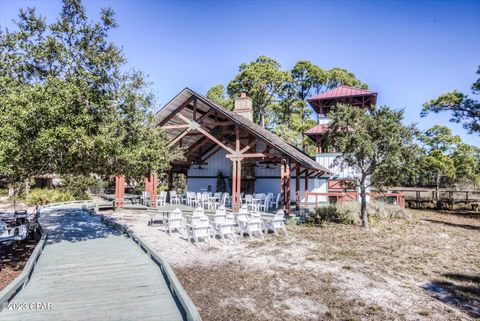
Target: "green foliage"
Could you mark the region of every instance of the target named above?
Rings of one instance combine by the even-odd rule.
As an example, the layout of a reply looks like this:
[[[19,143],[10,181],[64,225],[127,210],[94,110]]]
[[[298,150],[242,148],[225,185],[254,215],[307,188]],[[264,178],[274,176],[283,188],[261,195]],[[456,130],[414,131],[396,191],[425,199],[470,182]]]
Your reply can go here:
[[[453,160],[455,169],[455,174],[456,182],[465,184],[472,183],[476,184],[480,184],[480,149],[473,146],[462,143],[461,142],[453,152],[451,156]]]
[[[116,25],[113,12],[109,9],[102,9],[100,22],[89,22],[84,8],[79,0],[65,0],[59,17],[50,25],[32,9],[21,10],[17,22],[17,31],[0,31],[0,54],[2,67],[0,71],[0,171],[10,182],[21,181],[30,176],[49,173],[83,175],[94,172],[100,174],[125,174],[131,176],[143,175],[149,171],[163,171],[178,154],[169,152],[165,135],[161,130],[144,124],[151,122],[151,111],[154,106],[154,98],[142,73],[135,70],[125,72],[125,59],[120,48],[108,40],[108,35]]]
[[[92,197],[88,192],[88,188],[93,187],[102,187],[102,182],[90,176],[82,176],[66,175],[62,177],[63,189],[72,196],[76,199],[89,199]]]
[[[445,126],[435,125],[420,135],[419,140],[422,144],[422,151],[417,165],[421,172],[421,179],[427,184],[432,181],[438,190],[442,182],[450,184],[457,183],[463,184],[476,183],[480,180],[478,148],[462,143],[461,137],[452,135],[451,130]]]
[[[374,184],[377,189],[382,189],[396,182],[404,167],[408,167],[411,155],[410,150],[414,147],[413,138],[416,130],[413,126],[407,127],[402,124],[403,110],[393,110],[386,106],[382,107],[374,106],[366,111],[357,107],[342,105],[337,105],[329,114],[331,121],[327,139],[330,145],[335,144],[342,154],[334,162],[340,166],[347,166],[353,169],[359,175],[351,178],[360,190],[362,224],[368,228],[368,223],[366,207],[366,197],[367,189]]]
[[[74,196],[68,192],[61,189],[32,189],[29,193],[26,199],[26,203],[31,206],[32,205],[44,205],[50,203],[64,202],[76,200]]]
[[[233,99],[229,98],[226,93],[225,91],[225,87],[224,86],[220,84],[209,89],[206,96],[211,100],[220,105],[230,110],[232,110],[234,106],[233,105]]]
[[[239,72],[232,81],[228,84],[228,94],[232,97],[238,97],[243,91],[253,100],[253,106],[254,120],[261,126],[265,128],[268,124],[268,114],[272,104],[278,101],[288,76],[288,74],[280,70],[281,65],[273,59],[265,56],[261,56],[255,60],[249,63],[242,63],[239,68]]]
[[[239,72],[228,85],[228,95],[226,95],[222,85],[213,86],[207,93],[207,97],[219,104],[229,109],[233,109],[233,98],[244,92],[253,99],[254,121],[264,127],[268,128],[291,144],[296,146],[313,155],[316,150],[314,142],[304,135],[305,131],[315,126],[316,122],[311,118],[313,111],[309,106],[306,100],[313,95],[340,85],[354,86],[367,88],[366,84],[362,84],[352,73],[340,68],[334,68],[330,70],[325,70],[307,60],[298,61],[291,70],[281,70],[281,65],[274,59],[262,55],[253,62],[240,64]]]
[[[361,205],[357,202],[346,202],[341,204],[322,206],[315,209],[315,213],[312,213],[310,217],[307,221],[307,223],[314,224],[322,226],[329,222],[333,223],[350,224],[355,225],[361,223]],[[392,205],[381,202],[369,202],[366,207],[369,223],[384,219],[408,219],[410,216],[406,210],[401,208],[397,205]]]
[[[480,101],[475,99],[469,98],[469,96],[455,90],[454,91],[443,94],[437,98],[429,101],[423,105],[421,116],[424,117],[430,112],[437,113],[447,111],[451,112],[452,117],[451,117],[450,121],[458,123],[463,122],[463,127],[471,133],[480,133]],[[478,78],[471,88],[474,95],[478,95],[480,92],[480,78]],[[480,76],[480,65],[476,74]]]
[[[327,205],[329,206],[324,206],[316,208],[315,211],[315,222],[320,225],[324,225],[327,222],[341,222],[337,208],[335,205]]]

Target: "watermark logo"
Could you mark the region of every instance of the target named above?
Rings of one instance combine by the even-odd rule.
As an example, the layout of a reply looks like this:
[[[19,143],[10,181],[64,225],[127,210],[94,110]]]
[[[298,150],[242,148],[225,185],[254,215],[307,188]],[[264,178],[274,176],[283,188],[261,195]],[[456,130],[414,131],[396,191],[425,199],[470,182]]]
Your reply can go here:
[[[13,303],[6,303],[0,304],[0,311],[7,310],[29,311],[51,310],[53,310],[53,306],[52,303],[46,302],[15,302]]]

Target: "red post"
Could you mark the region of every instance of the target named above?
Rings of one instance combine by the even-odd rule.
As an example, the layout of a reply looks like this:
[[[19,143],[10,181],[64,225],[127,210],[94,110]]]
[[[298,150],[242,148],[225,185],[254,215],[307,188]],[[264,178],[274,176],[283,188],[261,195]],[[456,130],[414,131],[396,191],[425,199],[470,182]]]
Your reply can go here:
[[[281,169],[281,198],[280,196],[281,202],[281,206],[284,211],[285,211],[285,162],[283,159],[281,165],[280,171]]]
[[[115,205],[116,207],[120,207],[124,206],[124,201],[125,191],[124,193],[125,187],[125,176],[121,175],[117,175],[115,178]]]
[[[237,200],[238,202],[236,203],[240,204],[241,198],[241,160],[238,160],[237,163]],[[238,208],[240,208],[240,205],[238,205]]]
[[[150,206],[154,208],[158,207],[157,206],[157,174],[151,174],[151,202]]]
[[[285,176],[286,184],[286,214],[290,214],[291,206],[291,171],[290,162],[288,159],[288,162],[286,164],[286,178]]]
[[[295,203],[297,212],[299,209],[300,211],[300,169],[298,165],[297,166],[296,171],[295,184],[296,191],[295,189]]]
[[[237,200],[236,196],[237,196],[236,192],[237,180],[237,161],[234,159],[232,159],[233,164],[232,165],[232,209],[235,210],[238,208],[237,204]]]
[[[308,177],[309,173],[307,168],[305,171],[305,179],[304,183],[305,187],[305,191],[304,195],[305,199],[305,207],[308,207],[309,190],[308,185]]]

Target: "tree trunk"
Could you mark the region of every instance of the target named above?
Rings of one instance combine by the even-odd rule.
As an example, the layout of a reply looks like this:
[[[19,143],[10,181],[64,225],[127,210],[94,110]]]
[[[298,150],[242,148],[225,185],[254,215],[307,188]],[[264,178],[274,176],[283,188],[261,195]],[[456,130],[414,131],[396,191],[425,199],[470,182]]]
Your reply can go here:
[[[361,207],[361,214],[362,224],[364,228],[368,228],[369,226],[367,213],[367,209],[366,190],[365,183],[363,182],[362,181],[360,187]]]
[[[441,177],[441,173],[439,172],[437,172],[436,181],[436,192],[435,199],[438,200],[440,184]]]

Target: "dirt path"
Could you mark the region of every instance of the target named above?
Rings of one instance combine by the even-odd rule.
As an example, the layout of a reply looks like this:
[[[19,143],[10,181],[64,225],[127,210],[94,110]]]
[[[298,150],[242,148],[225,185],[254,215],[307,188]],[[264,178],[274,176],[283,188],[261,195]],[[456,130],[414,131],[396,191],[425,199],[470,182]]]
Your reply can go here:
[[[378,222],[371,230],[366,231],[357,226],[332,224],[322,228],[299,226],[289,226],[289,238],[268,236],[265,241],[250,241],[243,239],[238,243],[224,245],[217,240],[210,246],[204,245],[197,248],[178,236],[168,237],[160,228],[147,226],[148,217],[141,212],[118,211],[111,214],[130,226],[171,263],[183,285],[198,308],[204,320],[333,320],[470,320],[480,317],[480,261],[479,257],[480,233],[480,219],[430,212],[413,211],[411,220],[387,220]]]

